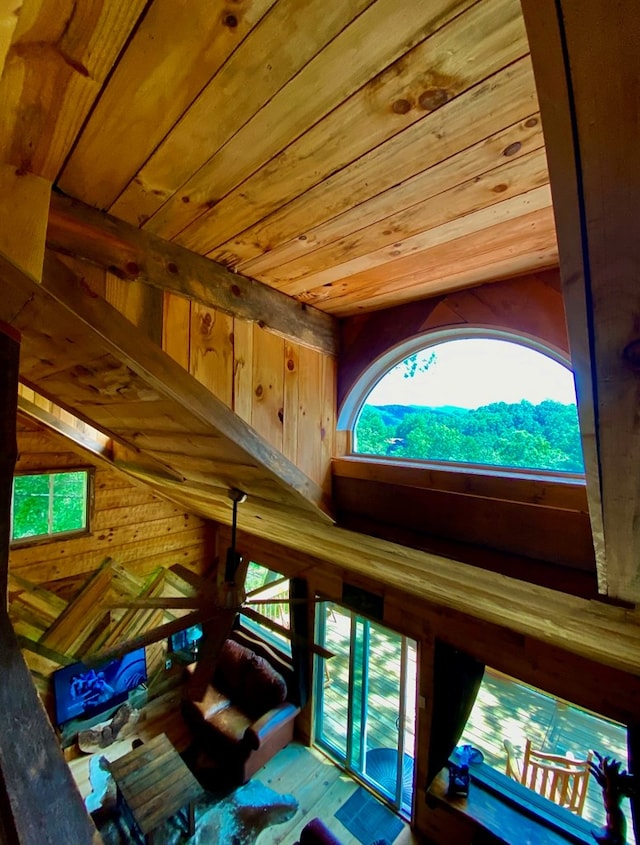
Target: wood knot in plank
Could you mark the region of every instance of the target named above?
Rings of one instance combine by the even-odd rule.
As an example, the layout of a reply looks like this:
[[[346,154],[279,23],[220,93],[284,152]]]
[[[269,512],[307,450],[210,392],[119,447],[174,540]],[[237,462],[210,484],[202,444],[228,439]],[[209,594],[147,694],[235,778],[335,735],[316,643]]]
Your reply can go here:
[[[506,147],[503,152],[503,155],[508,157],[514,155],[521,150],[522,146],[521,141],[516,141]]]

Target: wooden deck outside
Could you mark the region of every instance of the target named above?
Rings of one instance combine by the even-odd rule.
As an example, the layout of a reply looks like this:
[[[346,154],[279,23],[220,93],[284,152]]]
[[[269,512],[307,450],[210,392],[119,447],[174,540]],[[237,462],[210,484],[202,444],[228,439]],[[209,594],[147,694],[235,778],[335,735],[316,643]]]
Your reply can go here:
[[[505,773],[506,757],[503,741],[509,739],[517,752],[522,753],[526,738],[530,738],[536,748],[547,752],[563,754],[571,753],[576,759],[584,758],[590,749],[623,761],[623,769],[627,766],[626,732],[625,728],[516,682],[487,668],[473,712],[459,744],[468,743],[482,750],[486,764]],[[604,812],[601,791],[594,778],[590,778],[583,817],[598,827],[604,825]],[[623,805],[630,829],[631,818],[628,800]],[[628,829],[628,843],[634,843],[633,831]]]

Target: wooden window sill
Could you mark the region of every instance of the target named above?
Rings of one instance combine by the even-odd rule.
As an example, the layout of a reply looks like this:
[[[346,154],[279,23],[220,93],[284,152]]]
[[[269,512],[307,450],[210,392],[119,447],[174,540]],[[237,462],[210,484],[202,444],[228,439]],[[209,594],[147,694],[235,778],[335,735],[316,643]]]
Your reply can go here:
[[[431,808],[444,807],[449,811],[463,816],[477,827],[489,833],[496,841],[506,845],[590,845],[594,842],[590,832],[595,826],[534,793],[519,784],[492,770],[488,766],[480,765],[473,773],[468,798],[451,798],[447,796],[448,774],[445,768],[441,771],[427,792],[426,801]]]

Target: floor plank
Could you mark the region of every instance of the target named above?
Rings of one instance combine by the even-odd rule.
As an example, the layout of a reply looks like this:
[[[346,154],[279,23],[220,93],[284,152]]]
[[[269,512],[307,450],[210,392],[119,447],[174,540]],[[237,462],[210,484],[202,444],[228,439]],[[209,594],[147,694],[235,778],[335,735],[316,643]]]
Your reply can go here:
[[[294,795],[300,805],[295,816],[287,822],[267,828],[258,836],[257,845],[291,845],[298,841],[301,829],[313,818],[320,817],[344,845],[360,845],[357,839],[351,835],[335,817],[335,813],[357,788],[358,784],[319,750],[296,743],[291,743],[268,762],[254,777],[265,785],[280,793]],[[133,732],[99,752],[111,761],[129,752],[133,741],[138,738],[146,743],[163,731],[179,751],[184,751],[192,741],[192,737],[180,714],[179,705],[180,690],[173,690],[150,702],[143,710]],[[68,764],[82,797],[86,799],[92,789],[89,779],[89,765],[92,755],[70,749]],[[408,824],[403,823],[403,829],[392,845],[419,845],[422,841],[411,830]]]

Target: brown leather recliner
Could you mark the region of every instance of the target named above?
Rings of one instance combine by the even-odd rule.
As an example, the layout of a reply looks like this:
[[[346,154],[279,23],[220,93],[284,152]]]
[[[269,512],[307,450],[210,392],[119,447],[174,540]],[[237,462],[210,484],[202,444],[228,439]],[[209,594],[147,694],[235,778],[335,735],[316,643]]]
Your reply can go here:
[[[222,762],[231,782],[246,783],[255,772],[293,739],[294,721],[301,709],[288,700],[288,688],[284,678],[264,657],[229,638],[223,647],[210,683],[201,702],[183,698],[182,712],[197,739],[212,757]],[[186,669],[192,673],[194,664]]]

